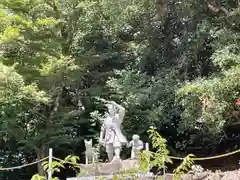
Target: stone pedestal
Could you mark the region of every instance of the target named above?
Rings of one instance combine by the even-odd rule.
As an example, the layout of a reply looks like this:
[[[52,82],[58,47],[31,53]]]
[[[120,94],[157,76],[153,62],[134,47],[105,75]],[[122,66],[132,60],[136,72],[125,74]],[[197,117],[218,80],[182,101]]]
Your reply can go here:
[[[81,169],[82,173],[86,175],[93,175],[97,176],[104,175],[112,175],[121,173],[125,173],[127,171],[133,171],[138,169],[139,168],[137,160],[125,160],[121,161],[117,161],[109,163],[102,163],[86,165],[83,165]]]
[[[67,178],[67,180],[112,180],[115,175],[103,175],[105,176],[84,176],[72,178]],[[134,176],[128,175],[123,176],[119,175],[116,175],[117,176],[124,177],[120,179],[129,180],[135,180],[137,178],[139,180],[153,180],[154,178],[155,177],[151,174],[135,174]]]
[[[113,179],[114,176],[117,176],[124,177],[124,179],[132,179],[133,176],[138,177],[137,179],[147,180],[148,179],[152,179],[153,174],[147,173],[133,173],[136,172],[139,168],[138,161],[136,160],[125,160],[121,161],[108,163],[102,163],[87,165],[83,165],[81,168],[81,174],[79,177],[73,178],[69,178],[66,180],[94,180],[104,178],[104,180]]]

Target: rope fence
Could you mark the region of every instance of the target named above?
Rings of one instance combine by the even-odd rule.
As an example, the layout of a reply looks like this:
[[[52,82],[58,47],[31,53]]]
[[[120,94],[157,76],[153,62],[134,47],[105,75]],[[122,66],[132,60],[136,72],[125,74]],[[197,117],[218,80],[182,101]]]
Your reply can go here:
[[[200,161],[216,159],[225,157],[230,156],[235,154],[240,153],[240,149],[227,153],[219,155],[207,157],[196,157],[190,158],[194,161]],[[50,158],[49,157],[49,156],[46,157],[41,159],[34,162],[17,166],[4,168],[5,167],[0,167],[0,171],[8,171],[13,170],[20,169],[34,165],[44,161]],[[53,157],[52,158],[52,159],[57,161],[62,162],[76,166],[83,167],[84,167],[84,164],[81,164],[68,161],[59,158]],[[184,160],[184,158],[183,157],[169,156],[170,159],[180,160]]]
[[[207,157],[191,158],[192,160],[197,161],[209,160],[221,158],[233,155],[240,152],[240,149],[227,153],[219,155]],[[171,159],[181,160],[185,159],[181,157],[169,156]]]
[[[57,161],[62,162],[76,166],[83,167],[84,165],[83,164],[75,163],[58,158],[54,157],[52,158]]]
[[[0,167],[0,171],[8,171],[17,169],[21,169],[26,167],[31,166],[35,164],[37,164],[44,161],[48,159],[48,157],[46,157],[44,158],[39,160],[31,163],[21,165],[17,166],[11,167],[6,168]]]

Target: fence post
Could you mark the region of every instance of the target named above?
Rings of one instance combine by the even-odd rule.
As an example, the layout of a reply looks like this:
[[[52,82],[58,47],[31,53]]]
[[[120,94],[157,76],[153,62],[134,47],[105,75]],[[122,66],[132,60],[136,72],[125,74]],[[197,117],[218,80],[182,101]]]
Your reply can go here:
[[[149,152],[149,143],[145,143],[145,150]],[[148,169],[147,176],[150,176],[150,166],[148,164]],[[150,159],[148,159],[148,163],[150,163]]]
[[[148,151],[149,151],[149,143],[146,143],[145,146],[145,150]]]
[[[52,165],[53,151],[51,147],[49,150],[49,162],[48,175],[48,180],[51,180],[52,178]]]
[[[165,157],[163,155],[163,179],[166,180],[166,175],[165,162]]]

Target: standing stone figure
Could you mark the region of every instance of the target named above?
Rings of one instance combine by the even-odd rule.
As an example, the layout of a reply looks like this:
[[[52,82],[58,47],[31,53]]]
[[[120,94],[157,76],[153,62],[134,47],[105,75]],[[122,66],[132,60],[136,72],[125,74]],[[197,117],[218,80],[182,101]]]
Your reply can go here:
[[[108,155],[108,159],[110,162],[116,160],[121,160],[120,157],[121,149],[123,145],[127,144],[127,142],[126,138],[121,131],[121,126],[123,119],[125,115],[125,108],[112,101],[106,105],[108,109],[108,114],[107,112],[102,126],[101,129],[99,143],[105,146],[106,147],[106,151]]]
[[[144,147],[144,145],[142,141],[141,141],[139,136],[136,134],[135,133],[132,137],[132,139],[129,144],[128,147],[132,147],[131,154],[131,159],[137,158],[140,152]]]

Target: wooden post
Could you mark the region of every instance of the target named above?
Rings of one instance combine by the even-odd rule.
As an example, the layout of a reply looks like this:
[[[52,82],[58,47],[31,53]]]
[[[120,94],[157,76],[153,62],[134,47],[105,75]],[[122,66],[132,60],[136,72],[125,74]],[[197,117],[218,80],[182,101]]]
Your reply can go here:
[[[145,143],[145,149],[146,151],[149,151],[149,143]],[[148,167],[148,172],[147,173],[148,176],[150,174],[150,167]],[[150,163],[150,159],[148,159],[148,163]],[[149,164],[148,165],[149,165]]]
[[[51,180],[52,178],[52,163],[53,151],[51,147],[49,150],[49,162],[48,175],[48,180]]]
[[[146,143],[145,146],[145,150],[148,151],[149,151],[149,143]]]
[[[163,155],[163,179],[166,180],[166,175],[165,162],[165,157]]]

